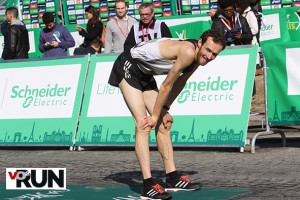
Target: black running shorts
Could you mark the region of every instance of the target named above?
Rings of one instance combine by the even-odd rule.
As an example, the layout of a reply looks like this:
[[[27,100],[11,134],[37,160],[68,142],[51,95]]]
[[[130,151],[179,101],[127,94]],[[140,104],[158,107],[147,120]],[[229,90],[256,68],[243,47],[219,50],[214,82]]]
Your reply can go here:
[[[113,86],[118,87],[120,82],[124,79],[126,80],[128,84],[137,89],[143,91],[151,90],[155,90],[157,89],[157,85],[153,75],[145,74],[139,69],[136,63],[129,52],[122,52],[124,53],[120,54],[114,63],[109,79],[108,83]]]

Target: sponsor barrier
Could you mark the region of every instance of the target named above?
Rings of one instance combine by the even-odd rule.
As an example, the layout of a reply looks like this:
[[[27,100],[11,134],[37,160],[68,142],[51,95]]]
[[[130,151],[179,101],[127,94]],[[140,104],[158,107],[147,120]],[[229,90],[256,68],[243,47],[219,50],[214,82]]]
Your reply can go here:
[[[265,54],[267,66],[268,68],[267,72],[268,102],[268,118],[270,126],[277,125],[291,125],[300,124],[300,112],[299,108],[300,96],[300,81],[298,77],[300,73],[299,63],[300,47],[300,42],[287,42],[283,43],[276,43],[272,45],[266,45],[264,54]],[[274,55],[279,55],[281,56],[274,57]]]
[[[87,78],[86,74],[88,57],[79,57],[51,60],[31,60],[31,62],[2,62],[0,72],[0,91],[1,96],[0,109],[0,145],[23,145],[27,146],[36,145],[81,145],[132,146],[135,141],[133,120],[125,104],[119,89],[111,86],[107,83],[110,72],[117,55],[104,56],[100,55],[92,55]],[[184,89],[174,103],[170,111],[176,120],[171,133],[174,146],[211,146],[238,147],[243,148],[245,144],[254,75],[257,46],[245,46],[225,49],[218,58],[204,67],[200,67],[197,71],[188,81]],[[82,103],[80,121],[77,134],[75,136],[83,90],[85,94]],[[149,139],[152,146],[155,142],[155,136],[152,132]],[[160,85],[164,77],[159,75],[156,79]]]
[[[275,134],[277,133],[281,135],[283,142],[283,146],[286,146],[286,138],[284,132],[279,129],[270,130],[272,126],[278,126],[300,125],[300,111],[296,109],[300,99],[300,90],[299,88],[300,82],[297,76],[300,72],[298,61],[298,57],[300,52],[300,42],[292,42],[276,43],[265,45],[264,49],[265,61],[264,71],[265,95],[265,108],[266,130],[255,134],[251,142],[251,153],[255,153],[255,143],[258,136],[265,135]]]
[[[172,141],[175,146],[212,146],[235,147],[243,148],[245,144],[253,84],[256,55],[258,50],[258,46],[245,46],[226,49],[215,60],[204,67],[200,67],[192,77],[188,81],[185,87],[173,104],[170,111],[175,120],[171,133]],[[135,140],[134,129],[134,122],[119,89],[111,86],[107,83],[113,63],[117,56],[100,56],[92,56],[86,84],[85,97],[83,101],[80,121],[76,138],[76,145],[83,146],[130,146],[134,145]],[[149,141],[152,146],[156,142],[153,130],[150,135]],[[164,76],[157,76],[156,78],[159,85],[163,80]]]
[[[30,60],[21,60],[18,62],[2,62],[0,70],[0,145],[7,145],[11,146],[18,145],[30,146],[35,145],[42,145],[69,146],[73,143],[79,114],[87,69],[88,57],[77,57],[56,59]]]

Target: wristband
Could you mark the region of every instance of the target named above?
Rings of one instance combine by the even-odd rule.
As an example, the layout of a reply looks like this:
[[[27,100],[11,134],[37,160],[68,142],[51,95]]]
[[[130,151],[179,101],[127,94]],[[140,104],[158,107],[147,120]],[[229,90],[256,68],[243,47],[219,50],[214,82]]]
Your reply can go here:
[[[170,108],[171,107],[169,107],[165,105],[164,104],[163,108],[168,111]]]

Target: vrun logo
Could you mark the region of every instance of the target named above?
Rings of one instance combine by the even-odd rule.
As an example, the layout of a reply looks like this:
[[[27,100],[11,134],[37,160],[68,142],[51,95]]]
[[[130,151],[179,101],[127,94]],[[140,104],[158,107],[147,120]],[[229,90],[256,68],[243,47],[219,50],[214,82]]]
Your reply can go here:
[[[18,189],[22,189],[22,190],[26,189],[28,190],[39,189],[64,190],[66,189],[66,168],[51,168],[53,169],[45,168],[7,168],[6,171],[6,188],[7,190],[14,189],[12,190]]]
[[[22,103],[23,108],[27,108],[31,106],[41,106],[39,107],[48,106],[46,107],[55,106],[66,106],[67,104],[67,95],[70,93],[71,87],[59,87],[58,83],[53,86],[49,84],[48,83],[47,87],[41,88],[31,88],[31,87],[27,85],[23,88],[17,85],[13,86],[11,90],[11,94],[10,97],[14,99],[15,98],[20,98],[24,99],[23,105]]]
[[[210,77],[205,81],[196,82],[196,81],[191,82],[187,82],[184,88],[177,98],[178,103],[180,104],[184,103],[188,101],[230,101],[234,100],[234,95],[233,91],[235,87],[238,83],[238,80],[222,80],[220,76],[219,76],[214,80]]]

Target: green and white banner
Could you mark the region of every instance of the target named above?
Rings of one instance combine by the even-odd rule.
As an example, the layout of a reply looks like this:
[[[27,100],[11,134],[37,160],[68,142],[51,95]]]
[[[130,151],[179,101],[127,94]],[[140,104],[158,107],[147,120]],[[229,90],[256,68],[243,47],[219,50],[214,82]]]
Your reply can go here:
[[[75,134],[82,98],[87,68],[87,57],[75,57],[71,59],[34,60],[17,62],[5,62],[1,63],[0,74],[0,144],[7,145],[71,145]]]
[[[269,10],[265,10],[263,13],[262,22],[262,27],[260,33],[260,42],[263,48],[265,44],[277,42],[282,42],[289,41],[290,39],[289,33],[287,27],[287,23],[286,19],[287,17],[286,13],[286,9],[273,9]]]
[[[268,119],[271,125],[283,125],[300,124],[300,113],[299,109],[300,95],[300,81],[299,77],[300,71],[299,64],[300,46],[300,42],[287,42],[283,43],[277,43],[270,45],[265,45],[265,53],[266,61],[268,69],[267,73],[268,103]]]
[[[188,81],[185,87],[172,106],[170,112],[174,117],[175,121],[172,128],[171,135],[174,145],[179,146],[232,146],[241,147],[245,145],[254,76],[256,58],[258,46],[240,48],[242,47],[238,47],[224,50],[218,58],[204,67],[200,67],[197,71]],[[113,63],[117,56],[96,56],[92,57],[88,74],[87,82],[76,142],[77,145],[106,145],[110,146],[123,145],[133,145],[135,141],[134,122],[128,109],[124,102],[122,95],[119,89],[111,86],[107,83]],[[155,135],[152,131],[149,140],[151,145],[156,143]],[[158,84],[162,82],[164,78],[163,76],[156,76]]]

